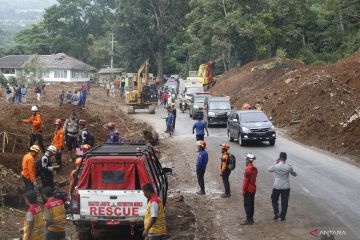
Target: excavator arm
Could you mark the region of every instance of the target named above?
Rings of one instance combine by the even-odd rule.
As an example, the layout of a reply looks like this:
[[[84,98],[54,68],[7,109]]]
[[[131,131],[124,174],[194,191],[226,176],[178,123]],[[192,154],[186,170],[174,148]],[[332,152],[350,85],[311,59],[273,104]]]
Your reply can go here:
[[[137,85],[138,96],[140,97],[143,90],[143,74],[145,79],[145,84],[148,84],[149,76],[149,59],[147,59],[140,67],[137,73]]]

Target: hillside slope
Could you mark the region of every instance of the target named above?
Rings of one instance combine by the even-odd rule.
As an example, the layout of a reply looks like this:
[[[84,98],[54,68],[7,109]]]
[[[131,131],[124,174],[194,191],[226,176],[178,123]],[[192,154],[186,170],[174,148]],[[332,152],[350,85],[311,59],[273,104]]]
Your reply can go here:
[[[272,118],[277,127],[285,128],[295,139],[309,145],[318,147],[340,154],[353,156],[360,162],[360,119],[355,120],[345,128],[340,124],[346,121],[360,103],[360,50],[350,57],[332,65],[306,66],[297,61],[286,59],[273,59],[250,63],[241,68],[227,72],[212,89],[212,93],[229,95],[236,108],[240,108],[246,102],[253,104],[256,99],[262,99],[264,103],[264,109]]]

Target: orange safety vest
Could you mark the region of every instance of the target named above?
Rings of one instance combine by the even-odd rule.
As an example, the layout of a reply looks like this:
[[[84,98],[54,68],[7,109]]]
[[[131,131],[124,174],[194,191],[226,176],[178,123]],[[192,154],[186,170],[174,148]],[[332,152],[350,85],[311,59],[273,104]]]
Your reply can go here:
[[[48,231],[55,232],[63,232],[65,231],[66,217],[65,213],[64,202],[63,201],[59,199],[52,198],[48,200],[44,206],[44,210],[45,218],[46,221],[50,221],[51,223],[47,228]]]
[[[221,172],[224,173],[228,168],[228,162],[229,154],[230,153],[226,152],[222,154],[221,161]]]
[[[69,188],[68,191],[70,195],[72,190],[72,189],[75,182],[75,176],[77,172],[77,169],[73,170],[72,169],[70,180]]]
[[[26,153],[28,154],[24,155],[22,162],[22,170],[21,175],[27,179],[34,183],[36,180],[36,167],[35,158],[30,154],[32,153]]]
[[[61,129],[56,129],[54,133],[53,144],[56,148],[57,150],[61,150],[64,146],[64,132],[63,128],[59,128]]]
[[[152,203],[155,202],[159,205],[158,212],[158,216],[155,221],[155,222],[152,226],[149,231],[149,234],[165,234],[166,232],[165,213],[163,205],[161,201],[157,195],[153,196],[148,202],[148,203],[144,220],[144,226],[146,227],[149,223],[151,219],[151,215],[150,208]]]
[[[38,133],[42,133],[42,122],[41,115],[39,113],[35,113],[37,114],[31,116],[30,118],[26,119],[23,120],[23,123],[32,123],[32,128],[33,132]]]
[[[33,228],[31,233],[30,234],[30,240],[43,240],[45,239],[45,235],[44,231],[45,225],[43,218],[43,212],[39,205],[33,204],[35,205],[31,205],[27,211],[28,212],[30,212],[33,216]],[[27,239],[27,230],[29,227],[27,219],[27,217],[25,217],[24,222],[24,230],[23,239]]]

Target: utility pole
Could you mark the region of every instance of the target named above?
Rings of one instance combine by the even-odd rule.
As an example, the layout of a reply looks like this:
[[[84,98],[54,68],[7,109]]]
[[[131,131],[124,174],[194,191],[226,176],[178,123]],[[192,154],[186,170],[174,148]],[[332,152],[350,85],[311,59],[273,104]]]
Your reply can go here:
[[[113,64],[114,52],[114,42],[117,42],[115,41],[114,40],[114,34],[111,34],[111,42],[110,40],[111,44],[111,52],[110,50],[109,54],[111,58],[111,68],[113,68]]]

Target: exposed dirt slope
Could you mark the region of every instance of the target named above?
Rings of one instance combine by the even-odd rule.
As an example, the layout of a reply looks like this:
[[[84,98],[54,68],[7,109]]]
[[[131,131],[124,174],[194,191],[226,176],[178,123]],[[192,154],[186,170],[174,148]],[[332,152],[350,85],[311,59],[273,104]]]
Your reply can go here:
[[[302,142],[331,151],[335,153],[353,156],[359,160],[360,154],[360,141],[358,137],[360,133],[360,120],[353,121],[346,129],[339,124],[346,120],[360,103],[360,51],[352,56],[333,65],[311,66],[305,66],[297,61],[286,59],[274,59],[250,63],[239,69],[226,73],[211,91],[216,94],[222,94],[230,96],[236,108],[240,108],[246,102],[252,104],[258,99],[262,99],[264,103],[264,110],[272,117],[275,124],[279,127],[286,128],[294,138]],[[283,68],[261,69],[274,62],[286,63],[289,67]]]

